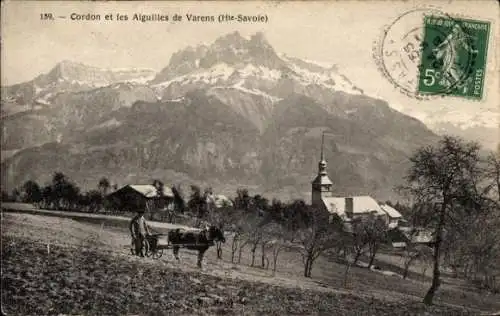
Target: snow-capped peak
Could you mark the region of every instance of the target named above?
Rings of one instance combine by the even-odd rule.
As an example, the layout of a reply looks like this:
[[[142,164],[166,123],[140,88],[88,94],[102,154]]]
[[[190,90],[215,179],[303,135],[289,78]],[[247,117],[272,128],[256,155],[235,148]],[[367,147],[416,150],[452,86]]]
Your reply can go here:
[[[340,91],[351,94],[363,94],[362,90],[358,88],[347,78],[339,72],[335,64],[316,62],[290,57],[283,54],[278,55],[262,33],[253,34],[249,39],[243,37],[237,31],[218,38],[213,44],[187,48],[172,55],[169,65],[151,82],[156,91],[166,99],[178,97],[180,92],[194,88],[206,88],[226,86],[233,87],[242,80],[246,80],[244,84],[238,87],[245,87],[251,91],[271,96],[273,100],[279,100],[292,90],[303,90],[311,86],[331,92]]]
[[[62,79],[66,81],[73,81],[80,84],[87,84],[95,86],[107,85],[119,82],[126,82],[130,81],[135,82],[145,82],[152,79],[156,73],[153,70],[149,69],[130,67],[132,68],[100,68],[70,61],[63,61],[54,67],[51,72],[47,75],[48,79],[57,80]]]

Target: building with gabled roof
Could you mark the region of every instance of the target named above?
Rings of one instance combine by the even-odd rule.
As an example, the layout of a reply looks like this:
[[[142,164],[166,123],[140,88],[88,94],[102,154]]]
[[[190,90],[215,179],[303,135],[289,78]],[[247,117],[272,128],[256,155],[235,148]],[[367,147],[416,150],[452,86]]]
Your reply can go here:
[[[335,213],[342,218],[347,219],[352,219],[361,216],[365,215],[386,216],[386,214],[376,200],[369,196],[349,196],[347,197],[322,197],[321,201],[324,206],[329,213]]]
[[[329,212],[331,214],[337,214],[345,221],[351,221],[351,220],[362,216],[373,215],[383,217],[388,223],[390,218],[387,212],[386,213],[375,199],[367,195],[357,196],[335,197],[332,192],[333,183],[328,176],[327,171],[327,163],[323,156],[323,145],[322,143],[321,156],[318,166],[318,173],[312,182],[311,204]]]
[[[152,206],[159,209],[173,209],[174,205],[174,194],[170,187],[166,186],[162,186],[163,194],[160,195],[157,188],[153,185],[149,184],[130,184],[124,186],[108,195],[107,199],[113,202],[114,207],[124,211],[128,211],[147,210],[152,208]]]
[[[208,197],[211,203],[213,203],[214,207],[216,208],[229,207],[233,207],[234,205],[233,201],[226,196],[225,195],[217,194],[213,194]]]
[[[387,204],[381,204],[380,206],[381,208],[387,215],[388,224],[389,228],[393,228],[398,227],[398,226],[403,219],[403,218],[402,214],[397,211],[396,209],[391,206]]]
[[[392,241],[393,247],[398,248],[403,248],[410,244],[418,245],[433,246],[435,239],[435,234],[433,230],[421,227],[400,227],[402,226],[393,228],[389,232],[389,237]]]
[[[115,192],[126,189],[128,187],[134,190],[142,195],[147,198],[154,198],[159,197],[158,191],[156,187],[154,185],[148,184],[142,184],[140,185],[128,185],[123,187]],[[163,196],[172,198],[175,196],[174,195],[170,187],[166,186],[163,186]]]

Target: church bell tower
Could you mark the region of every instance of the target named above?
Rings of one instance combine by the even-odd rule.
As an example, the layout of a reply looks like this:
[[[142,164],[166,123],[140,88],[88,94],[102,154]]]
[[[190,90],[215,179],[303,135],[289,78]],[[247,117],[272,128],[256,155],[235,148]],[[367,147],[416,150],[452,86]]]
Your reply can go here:
[[[318,174],[312,182],[312,198],[311,205],[323,205],[322,197],[332,197],[332,189],[333,183],[329,178],[327,172],[327,163],[324,158],[324,153],[323,149],[324,145],[324,132],[322,135],[321,152],[321,156],[320,160],[318,164]]]

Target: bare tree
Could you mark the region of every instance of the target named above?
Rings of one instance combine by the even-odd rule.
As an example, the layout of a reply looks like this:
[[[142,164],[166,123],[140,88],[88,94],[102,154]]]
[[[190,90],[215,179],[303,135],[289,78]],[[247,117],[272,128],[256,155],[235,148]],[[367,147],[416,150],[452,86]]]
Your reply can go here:
[[[490,153],[486,160],[486,166],[485,175],[490,181],[490,182],[487,188],[489,190],[496,191],[498,201],[500,201],[500,159],[499,155],[494,153]]]
[[[246,225],[247,225],[246,218],[241,210],[235,210],[235,217],[232,223],[231,228],[233,235],[231,246],[231,262],[234,263],[236,258],[236,254],[239,249],[238,264],[241,260],[242,248],[245,246],[244,241],[245,243],[244,234],[247,230]]]
[[[233,207],[227,205],[220,208],[213,207],[208,214],[208,218],[209,222],[216,226],[220,229],[224,231],[231,226],[231,224],[235,222],[235,211]],[[221,241],[217,241],[216,245],[217,251],[217,258],[222,260],[222,246]],[[234,243],[234,238],[233,241]]]
[[[280,226],[279,224],[272,221],[267,221],[261,228],[261,241],[260,245],[261,251],[261,267],[268,269],[269,267],[269,260],[266,254],[268,250],[272,249],[272,243],[276,238],[277,230]]]
[[[263,241],[262,245],[265,249],[262,250],[262,254],[264,257],[264,251],[270,251],[272,258],[272,264],[273,274],[276,274],[279,256],[283,250],[293,248],[293,243],[296,237],[293,231],[289,229],[289,228],[286,222],[278,223],[273,221],[269,223],[264,227],[263,236]],[[261,263],[264,268],[264,258]],[[267,266],[269,264],[269,260],[267,260]]]
[[[369,243],[369,237],[367,233],[366,221],[361,218],[356,218],[351,221],[351,229],[349,241],[349,245],[351,249],[351,251],[354,256],[353,263],[351,264],[356,265],[359,259],[367,250]]]
[[[255,264],[255,259],[257,248],[262,242],[263,240],[263,236],[261,228],[259,224],[258,225],[258,226],[253,229],[249,232],[248,239],[248,244],[250,245],[251,257],[251,266],[253,267]]]
[[[430,212],[421,215],[427,219],[427,226],[434,230],[433,273],[432,283],[423,300],[425,304],[431,305],[435,294],[440,285],[440,269],[441,249],[445,227],[450,222],[456,205],[465,205],[469,211],[477,211],[480,206],[481,197],[478,188],[481,176],[479,165],[479,145],[475,143],[467,143],[458,138],[445,136],[438,144],[421,148],[410,158],[411,166],[406,177],[407,184],[403,189],[412,196],[416,204],[422,204],[431,205]]]
[[[419,244],[414,242],[413,239],[415,232],[412,232],[406,243],[405,247],[403,251],[404,266],[403,279],[407,279],[410,268],[416,261],[420,261],[423,263],[430,261],[432,257],[432,249],[426,245]]]
[[[498,204],[493,203],[489,205],[496,210],[473,217],[467,215],[461,223],[462,230],[447,230],[447,239],[444,244],[445,258],[446,263],[454,269],[456,277],[460,275],[473,282],[480,287],[492,290],[498,290],[500,285],[497,280],[500,276],[500,270],[497,263],[500,262],[500,233],[497,228],[500,224],[500,216]]]
[[[374,264],[375,257],[381,245],[388,242],[388,227],[384,221],[381,217],[371,215],[368,220],[365,226],[365,232],[367,236],[369,256],[370,256],[369,261],[368,267],[370,267]]]
[[[343,231],[343,221],[338,216],[334,216],[331,220],[328,213],[313,207],[309,207],[308,213],[310,218],[302,221],[302,226],[297,232],[298,240],[300,243],[300,251],[303,259],[304,267],[304,277],[311,277],[312,267],[317,258],[327,250],[336,247],[339,240],[339,236]]]
[[[242,230],[238,247],[238,263],[240,263],[242,257],[243,251],[249,244],[251,247],[252,259],[251,266],[255,265],[254,264],[255,258],[255,252],[257,247],[260,242],[261,238],[261,227],[260,227],[262,219],[257,216],[254,212],[246,212],[242,217],[242,221],[240,222],[240,226]]]

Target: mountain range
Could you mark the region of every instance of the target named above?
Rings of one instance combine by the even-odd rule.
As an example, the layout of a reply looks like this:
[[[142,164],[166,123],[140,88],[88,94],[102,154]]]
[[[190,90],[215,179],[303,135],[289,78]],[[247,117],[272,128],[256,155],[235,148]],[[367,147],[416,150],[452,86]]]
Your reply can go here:
[[[277,53],[261,32],[246,38],[235,32],[219,37],[213,44],[182,49],[172,55],[166,67],[158,72],[147,69],[101,69],[65,60],[50,71],[30,81],[2,88],[1,114],[2,118],[2,188],[10,189],[31,178],[42,183],[49,180],[53,172],[62,171],[85,188],[94,188],[99,178],[105,176],[118,185],[149,182],[153,178],[161,179],[166,183],[196,183],[233,196],[237,187],[247,187],[256,192],[285,199],[306,198],[310,191],[310,183],[316,172],[320,153],[321,135],[325,131],[325,155],[336,194],[369,194],[382,199],[398,198],[393,187],[401,183],[404,172],[409,165],[408,158],[415,149],[434,141],[439,137],[419,120],[394,109],[385,101],[371,97],[345,77],[336,66],[327,66]]]

